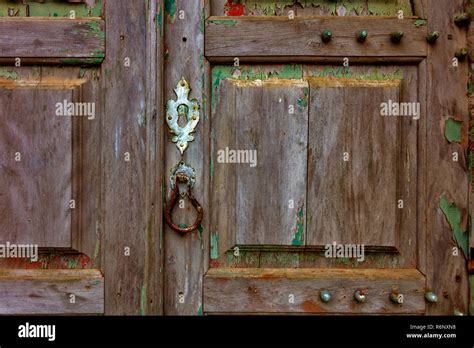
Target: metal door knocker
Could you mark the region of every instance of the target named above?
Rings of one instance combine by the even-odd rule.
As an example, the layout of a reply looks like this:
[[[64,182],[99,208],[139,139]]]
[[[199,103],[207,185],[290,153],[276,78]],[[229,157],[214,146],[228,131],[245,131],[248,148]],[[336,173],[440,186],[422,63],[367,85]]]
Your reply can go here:
[[[169,200],[165,204],[164,214],[167,224],[175,231],[183,235],[197,229],[201,224],[203,217],[203,209],[193,194],[192,190],[196,180],[195,169],[181,160],[171,171],[170,181],[171,193]],[[171,133],[174,134],[172,140],[177,146],[182,157],[188,146],[188,142],[194,141],[194,136],[190,133],[194,133],[199,120],[199,103],[197,99],[188,100],[190,89],[189,85],[185,79],[181,78],[174,90],[177,96],[177,100],[168,100],[167,105],[166,120]],[[195,222],[190,226],[186,226],[175,224],[172,219],[172,211],[179,197],[183,198],[187,197],[198,213]],[[184,118],[187,122],[182,128],[179,124],[180,118]]]
[[[172,191],[170,198],[166,204],[165,209],[165,219],[169,226],[178,233],[185,234],[197,229],[201,223],[203,218],[203,209],[202,207],[192,193],[192,189],[195,183],[195,170],[181,161],[177,166],[174,167],[171,173],[170,183]],[[195,221],[191,226],[185,227],[175,224],[172,220],[172,211],[179,197],[184,198],[187,196],[191,203],[195,208],[197,213],[197,217]],[[185,189],[181,184],[185,184]]]

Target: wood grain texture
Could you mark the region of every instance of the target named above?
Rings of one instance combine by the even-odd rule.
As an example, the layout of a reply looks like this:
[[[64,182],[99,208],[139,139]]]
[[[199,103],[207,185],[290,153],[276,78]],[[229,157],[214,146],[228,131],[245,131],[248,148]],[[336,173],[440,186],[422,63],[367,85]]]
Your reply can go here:
[[[61,314],[104,314],[104,280],[102,274],[97,270],[0,270],[0,315]],[[71,295],[75,295],[75,303],[71,303]]]
[[[203,112],[206,108],[205,103],[206,87],[204,79],[210,76],[203,76],[205,67],[204,54],[204,33],[202,29],[202,15],[206,12],[204,0],[198,1],[180,1],[176,11],[165,11],[164,18],[164,27],[166,54],[163,84],[165,100],[176,99],[174,90],[180,79],[184,77],[190,85],[191,91],[189,97],[198,99],[200,104],[200,121],[194,134],[195,140],[189,144],[188,148],[184,154],[183,160],[194,168],[196,172],[196,183],[193,189],[194,195],[202,205],[204,201],[205,189],[204,149],[208,149],[204,143],[208,140],[204,132],[208,118]],[[205,253],[210,251],[204,249],[204,239],[209,238],[208,229],[208,208],[204,206],[204,217],[201,228],[185,236],[179,235],[165,224],[163,229],[164,265],[164,295],[166,300],[164,306],[164,313],[168,315],[198,315],[202,308],[202,280],[206,259]],[[182,158],[166,127],[165,143],[164,147],[165,157],[163,176],[166,188],[164,197],[169,198],[169,172]],[[183,208],[176,207],[173,212],[173,221],[179,224],[191,225],[196,216],[193,206],[185,199]],[[179,11],[185,15],[184,19],[178,19]],[[184,296],[184,303],[179,302],[180,296]],[[164,113],[159,120],[165,123]]]
[[[103,170],[102,203],[104,246],[102,250],[105,285],[105,313],[112,315],[160,314],[161,298],[159,228],[153,221],[161,218],[159,206],[159,190],[154,182],[157,178],[149,176],[157,170],[155,146],[157,111],[154,107],[157,94],[156,89],[157,67],[154,53],[157,49],[156,34],[159,29],[155,22],[156,14],[156,1],[132,2],[121,0],[106,3],[106,18],[108,53],[101,70],[103,94],[102,115],[101,121]],[[126,57],[130,58],[130,67],[125,66],[124,61]],[[130,256],[126,256],[126,248],[129,248]],[[126,161],[126,153],[129,154],[130,161]]]
[[[398,103],[400,99],[400,80],[370,82],[369,81],[345,79],[316,78],[310,79],[311,93],[310,120],[310,153],[308,177],[309,181],[308,208],[309,212],[308,237],[308,245],[325,245],[334,242],[346,244],[358,244],[396,247],[397,239],[398,160],[400,156],[400,117],[380,116],[380,104],[392,101]],[[348,157],[344,161],[344,152]]]
[[[397,269],[393,270],[376,270],[372,269],[362,270],[296,269],[221,269],[217,268],[209,270],[205,277],[204,286],[204,312],[208,314],[229,312],[238,313],[297,313],[382,314],[421,314],[425,311],[424,288],[425,277],[416,270]],[[404,295],[404,303],[400,305],[392,303],[389,298],[392,289]],[[366,303],[360,304],[355,302],[353,295],[356,290],[362,290],[367,296]],[[321,290],[327,290],[331,292],[333,300],[326,304],[320,300],[319,295]],[[294,304],[290,300],[290,295],[294,296]]]
[[[29,58],[30,64],[35,63],[34,59],[39,58],[43,61],[47,60],[54,63],[91,63],[100,64],[104,58],[105,52],[105,43],[104,22],[101,18],[79,19],[75,20],[69,19],[62,19],[20,17],[16,18],[0,18],[0,54],[1,58],[10,57],[14,63],[14,58]]]
[[[468,134],[467,129],[469,122],[466,89],[468,78],[468,62],[460,62],[457,68],[453,67],[452,60],[456,51],[463,47],[467,47],[466,31],[457,27],[454,23],[454,16],[465,11],[463,0],[453,0],[448,3],[443,1],[427,1],[428,31],[443,30],[443,37],[452,36],[452,40],[442,39],[437,44],[430,47],[427,68],[430,81],[427,88],[428,112],[427,139],[427,194],[426,198],[428,235],[426,240],[427,258],[427,288],[438,294],[440,299],[436,305],[427,306],[427,313],[431,315],[452,315],[455,309],[467,314],[468,308],[468,279],[465,259],[461,251],[458,256],[453,255],[453,247],[458,246],[453,238],[453,232],[442,211],[439,207],[440,198],[443,194],[460,209],[463,222],[467,220],[469,183],[462,160],[454,162],[451,155],[456,151],[462,156],[466,144],[448,143],[444,135],[444,121],[450,117],[463,122],[463,133]]]
[[[236,241],[237,245],[305,245],[306,176],[308,123],[308,83],[301,80],[269,79],[271,80],[248,82],[233,82],[232,90],[236,94],[233,115],[216,115],[216,117],[226,117],[230,122],[223,127],[236,129],[236,142],[234,147],[230,144],[224,144],[213,151],[223,151],[227,148],[233,150],[256,151],[255,163],[219,163],[219,155],[215,165],[216,173],[222,166],[231,166],[236,172]],[[225,99],[219,97],[219,103],[228,103]],[[215,136],[221,137],[220,131]],[[219,228],[222,234],[224,230]]]
[[[206,39],[205,54],[210,61],[227,58],[230,62],[236,57],[242,57],[249,56],[263,59],[271,57],[302,58],[311,56],[336,57],[423,57],[427,56],[426,27],[414,25],[414,20],[402,20],[391,18],[380,18],[370,17],[360,18],[354,17],[312,18],[296,18],[292,20],[284,17],[275,17],[271,18],[261,17],[210,17],[206,22]],[[390,34],[395,31],[403,31],[405,36],[401,44],[393,44],[390,39]],[[331,29],[333,33],[333,38],[330,43],[324,44],[319,36],[325,29]],[[363,44],[357,42],[356,37],[357,32],[363,29],[368,29],[369,36]]]
[[[1,156],[0,211],[0,226],[2,242],[36,244],[42,247],[71,248],[71,212],[68,202],[73,199],[72,178],[73,165],[72,160],[72,118],[56,116],[56,102],[73,101],[73,91],[69,89],[49,90],[21,89],[8,90],[0,89],[1,110],[0,117],[2,125],[0,139]],[[21,157],[20,161],[15,160],[17,152]]]

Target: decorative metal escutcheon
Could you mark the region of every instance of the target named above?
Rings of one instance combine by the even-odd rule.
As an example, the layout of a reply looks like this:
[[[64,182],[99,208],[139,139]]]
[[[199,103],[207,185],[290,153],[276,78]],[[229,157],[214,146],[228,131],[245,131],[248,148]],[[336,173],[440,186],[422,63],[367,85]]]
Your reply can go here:
[[[203,218],[203,209],[202,207],[194,196],[192,192],[195,182],[195,169],[183,162],[179,162],[171,171],[170,181],[172,189],[170,199],[166,202],[164,214],[167,224],[175,231],[183,235],[197,229],[201,223]],[[187,196],[193,206],[196,209],[197,215],[195,222],[190,226],[185,226],[174,223],[172,219],[172,212],[175,205],[179,198],[180,197],[184,198]]]
[[[188,82],[183,77],[178,83],[174,91],[176,92],[177,97],[176,101],[171,99],[167,101],[167,107],[166,120],[172,134],[176,135],[171,139],[177,146],[181,154],[182,155],[188,146],[188,142],[194,141],[194,136],[192,135],[199,121],[199,103],[197,99],[188,100],[190,89]],[[187,122],[183,128],[179,124],[179,118],[184,118]]]

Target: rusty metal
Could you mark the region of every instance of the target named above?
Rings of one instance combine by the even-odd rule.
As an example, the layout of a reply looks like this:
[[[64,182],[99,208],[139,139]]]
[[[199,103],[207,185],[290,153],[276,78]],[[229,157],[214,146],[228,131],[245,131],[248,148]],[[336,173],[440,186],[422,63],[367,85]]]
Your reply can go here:
[[[181,162],[173,168],[171,178],[171,189],[172,189],[170,197],[165,206],[164,212],[165,220],[170,227],[177,232],[184,235],[197,229],[201,224],[203,217],[203,208],[191,192],[195,182],[195,174],[194,169],[183,162]],[[180,197],[185,198],[186,195],[196,210],[197,214],[196,220],[191,226],[181,227],[182,225],[175,224],[172,219],[172,212],[175,205]],[[186,184],[186,190],[181,191],[180,184]]]
[[[171,133],[175,135],[172,140],[176,145],[182,155],[188,146],[188,142],[194,141],[194,136],[190,134],[195,133],[195,129],[199,121],[199,103],[197,99],[188,99],[190,88],[188,83],[183,77],[178,83],[174,91],[176,92],[177,97],[176,101],[171,99],[167,101],[167,106],[166,121],[169,127]],[[186,123],[182,128],[179,124],[179,119],[183,117],[186,121]]]
[[[359,303],[364,303],[366,301],[366,297],[365,293],[361,290],[356,290],[354,293],[354,299]]]

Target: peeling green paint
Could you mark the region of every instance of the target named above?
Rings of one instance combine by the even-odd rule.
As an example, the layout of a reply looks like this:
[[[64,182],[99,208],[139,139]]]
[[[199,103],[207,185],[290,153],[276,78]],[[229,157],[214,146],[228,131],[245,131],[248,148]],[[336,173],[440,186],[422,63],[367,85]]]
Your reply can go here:
[[[76,269],[78,264],[78,259],[69,259],[68,262],[67,268],[70,269]]]
[[[5,68],[1,67],[3,68],[0,68],[0,78],[4,78],[13,80],[17,80],[20,78],[18,72]]]
[[[293,231],[295,232],[293,241],[292,241],[291,245],[296,246],[300,246],[304,244],[304,211],[302,206],[298,211],[297,216],[297,220]]]
[[[299,112],[303,112],[301,111],[308,106],[309,93],[309,89],[308,87],[304,87],[303,90],[303,97],[302,97],[297,100],[297,104]]]
[[[398,1],[388,0],[379,0],[375,1],[368,1],[368,12],[373,15],[384,16],[396,16],[400,10],[403,11],[404,16],[408,16],[412,14],[411,4],[409,3],[398,4]]]
[[[159,26],[160,36],[162,37],[164,36],[163,17],[163,7],[161,3],[160,5],[159,11],[156,15],[156,21],[158,28]]]
[[[461,210],[454,204],[449,202],[445,195],[442,195],[440,199],[439,205],[445,216],[453,232],[454,237],[458,245],[462,250],[465,256],[468,257],[469,233],[462,230],[461,223]]]
[[[198,309],[198,316],[203,316],[203,314],[202,305],[200,305]]]
[[[450,118],[445,121],[445,137],[448,141],[449,143],[456,142],[460,143],[461,142],[461,138],[462,122]]]
[[[105,31],[101,28],[100,24],[96,21],[91,21],[86,23],[89,28],[90,29],[88,34],[92,36],[97,37],[101,39],[105,39]],[[102,52],[104,51],[99,51]]]
[[[209,20],[209,23],[212,24],[221,25],[234,26],[238,23],[237,22],[236,20]]]
[[[212,183],[214,171],[214,161],[212,156],[211,155],[210,162],[210,179]]]
[[[169,18],[172,23],[174,23],[176,18],[175,17],[177,9],[176,0],[165,0],[165,11],[168,15]]]
[[[287,64],[287,65],[271,68],[263,66],[254,66],[248,67],[244,66],[238,67],[223,65],[215,66],[212,71],[212,82],[211,105],[212,110],[214,113],[217,102],[216,97],[216,93],[222,81],[228,78],[243,80],[263,80],[271,78],[294,79],[301,79],[303,76],[303,70],[301,65],[297,64]]]
[[[203,232],[203,228],[201,224],[198,227],[198,237],[201,242],[202,240]]]
[[[102,53],[101,55],[96,57],[90,58],[67,58],[61,59],[60,58],[59,63],[65,65],[80,65],[84,66],[89,65],[97,65],[101,64],[104,59],[105,55],[105,54]],[[95,53],[91,53],[92,56]]]
[[[11,8],[18,12],[17,17],[27,17],[27,5],[30,18],[31,17],[69,17],[72,10],[75,11],[75,18],[96,17],[102,17],[103,0],[96,0],[93,6],[90,6],[86,3],[70,3],[54,0],[46,0],[45,3],[32,2],[28,1],[28,3],[15,3],[11,1],[0,3],[0,17],[4,17],[8,16],[8,8]]]
[[[309,76],[314,77],[326,77],[345,78],[349,78],[363,80],[377,81],[392,80],[396,79],[403,80],[403,74],[400,69],[398,69],[392,72],[383,73],[382,74],[378,68],[373,69],[368,72],[364,73],[351,72],[350,67],[342,67],[344,66],[336,67],[331,66],[329,67],[325,67],[321,70],[316,67],[312,70],[308,72]]]
[[[140,313],[143,317],[146,313],[145,307],[146,303],[146,293],[145,284],[142,284],[141,290],[140,303]]]
[[[423,19],[418,19],[413,22],[413,24],[417,27],[426,26],[427,24],[427,20]]]
[[[213,260],[215,260],[219,258],[219,254],[218,247],[219,236],[217,230],[214,234],[211,230],[210,235],[210,244],[211,248],[210,253],[210,258]]]

